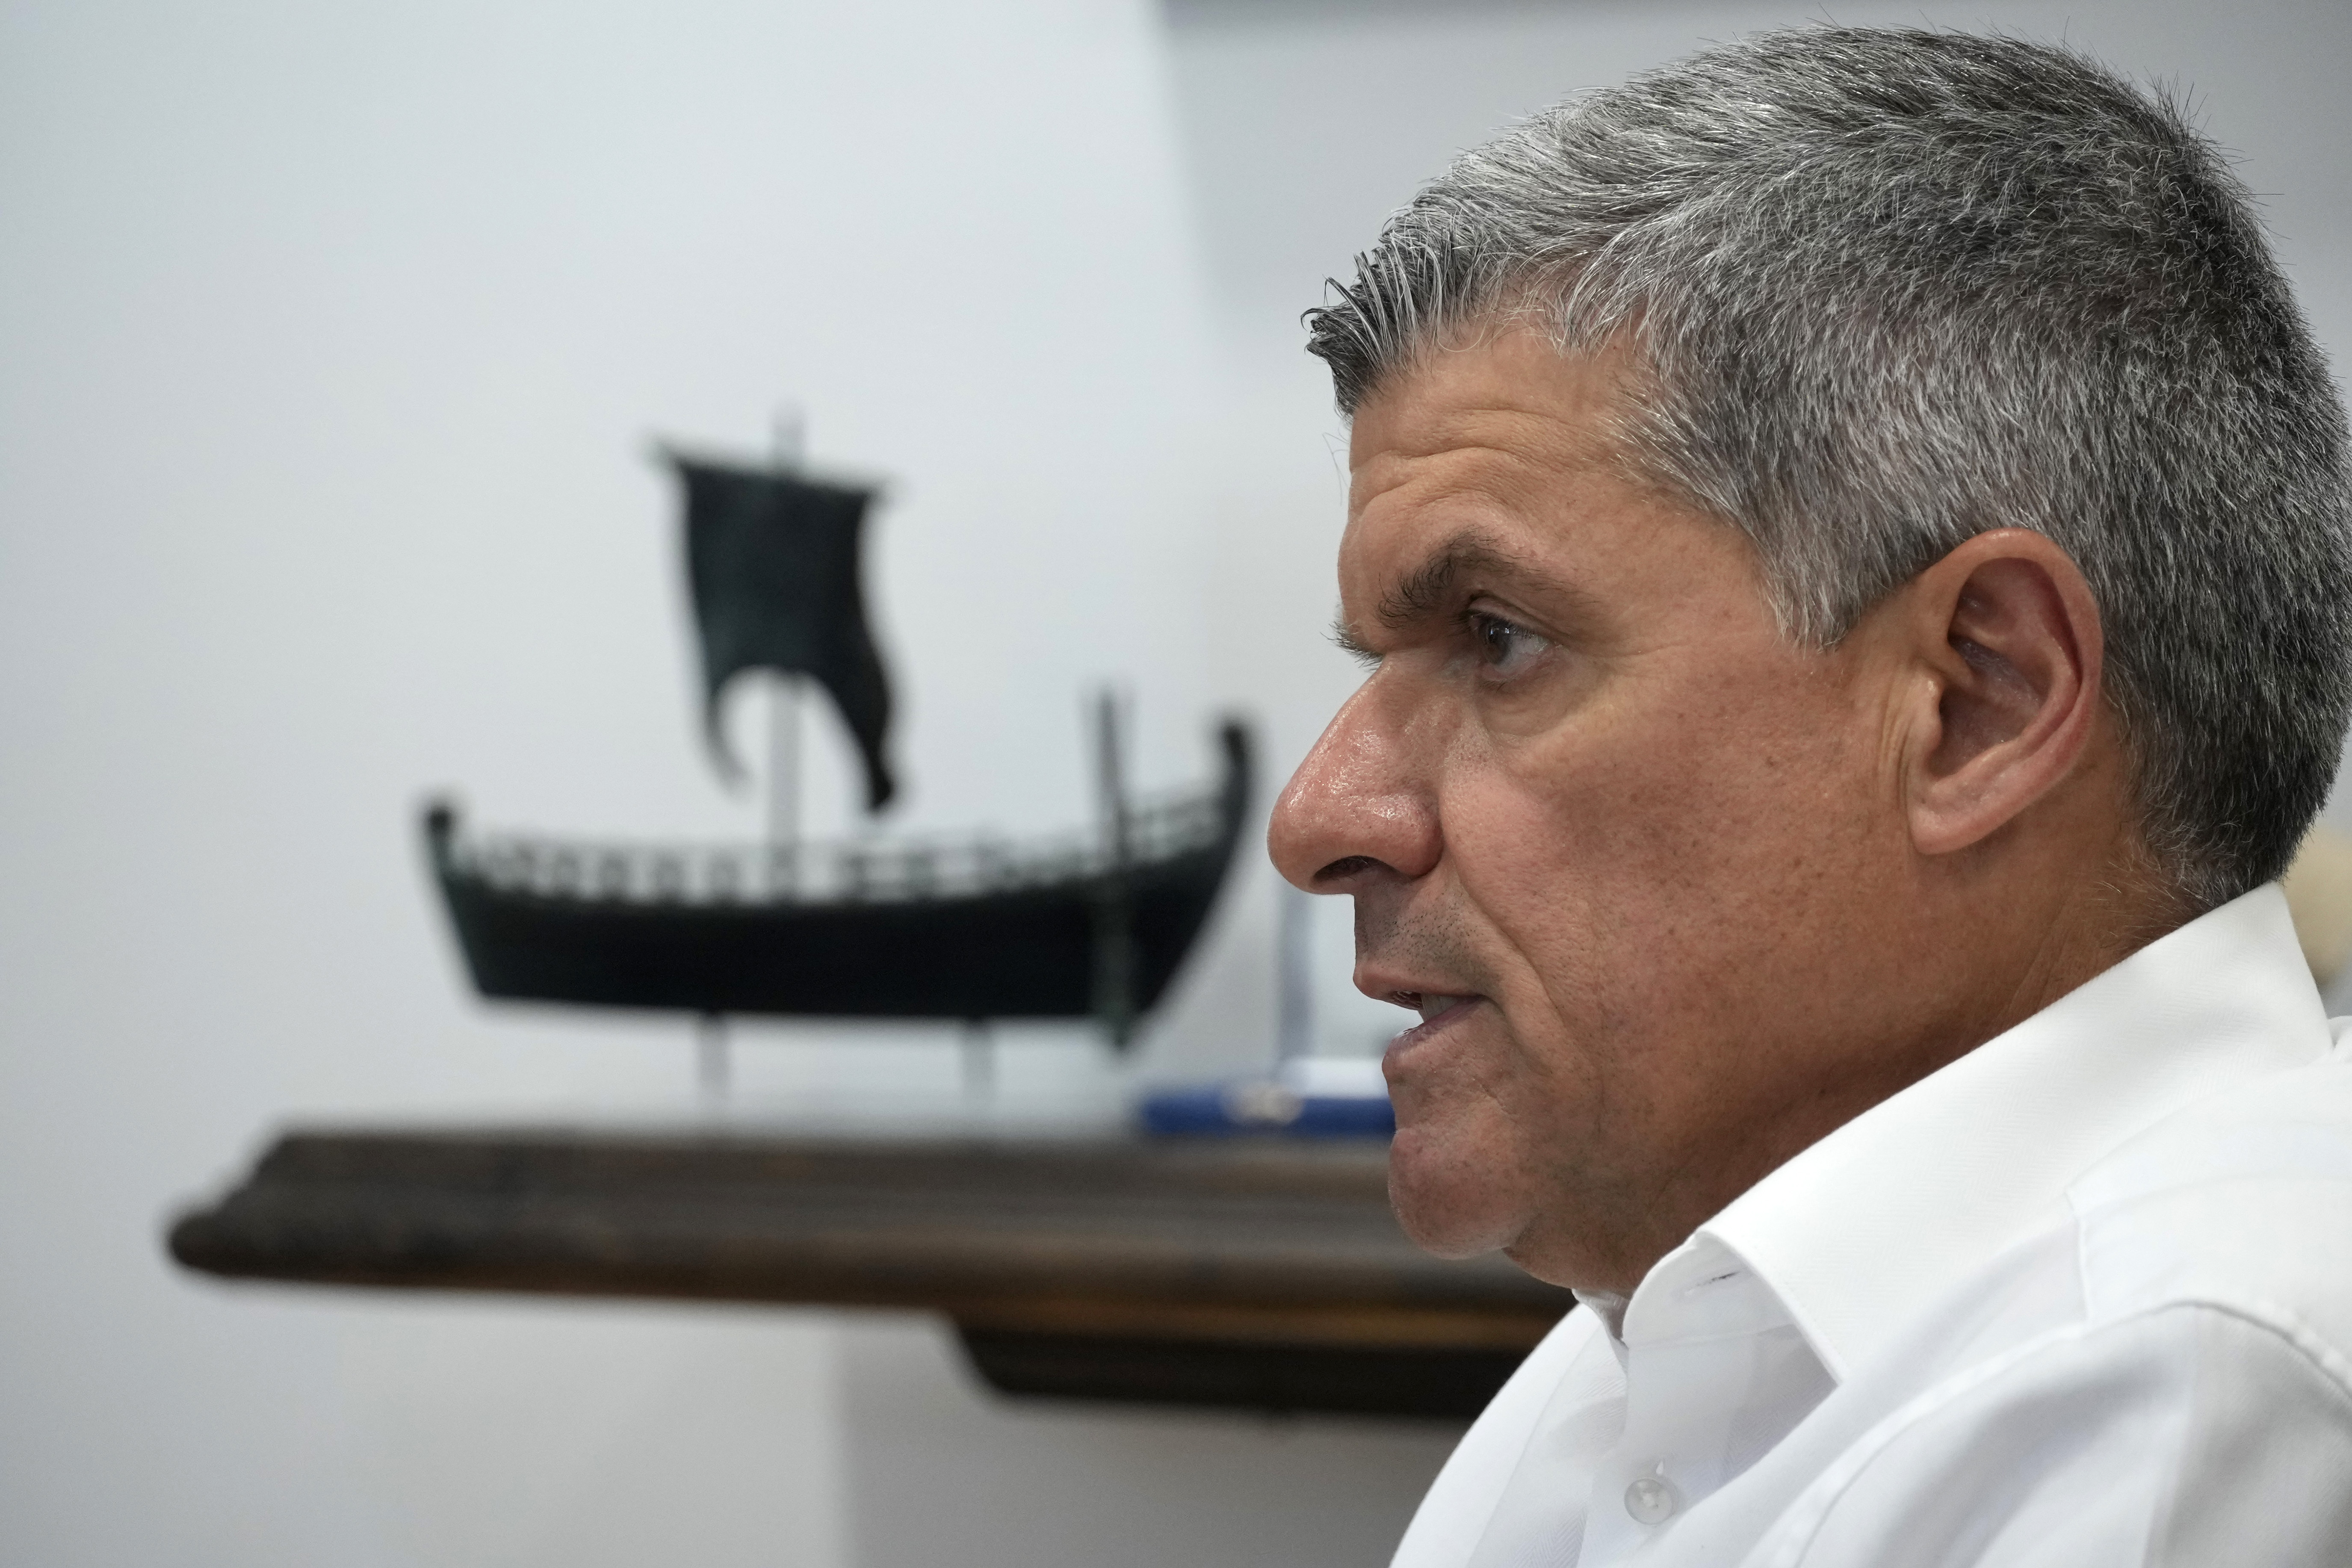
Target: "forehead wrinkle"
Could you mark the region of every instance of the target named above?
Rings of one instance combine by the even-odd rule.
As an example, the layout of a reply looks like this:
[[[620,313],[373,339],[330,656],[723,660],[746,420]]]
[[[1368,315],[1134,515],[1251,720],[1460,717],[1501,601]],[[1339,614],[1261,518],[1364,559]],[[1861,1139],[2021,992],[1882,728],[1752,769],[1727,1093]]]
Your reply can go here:
[[[1358,415],[1350,436],[1375,429],[1382,455],[1408,462],[1458,454],[1479,454],[1521,459],[1537,453],[1579,464],[1602,457],[1621,443],[1614,426],[1623,399],[1612,382],[1609,390],[1579,397],[1564,406],[1553,395],[1559,388],[1539,373],[1533,385],[1523,380],[1469,386],[1447,384],[1426,388],[1429,396],[1405,397],[1402,407],[1385,410],[1400,416],[1370,416],[1370,408]]]
[[[1489,494],[1528,487],[1539,488],[1548,480],[1593,465],[1604,452],[1591,442],[1552,432],[1550,440],[1530,439],[1517,447],[1505,439],[1480,440],[1443,437],[1411,445],[1394,438],[1381,451],[1360,454],[1351,465],[1350,510],[1359,511],[1390,491],[1408,488],[1429,490],[1437,496]]]
[[[1476,441],[1459,436],[1441,437],[1426,448],[1391,439],[1380,452],[1361,455],[1354,468],[1349,505],[1351,522],[1377,506],[1404,504],[1415,510],[1442,508],[1506,513],[1515,521],[1538,524],[1547,511],[1579,511],[1574,481],[1597,470],[1617,473],[1617,448],[1603,437],[1563,427],[1557,420],[1530,418],[1542,431],[1516,445],[1507,440]],[[1513,558],[1499,534],[1473,527],[1463,531],[1496,558],[1463,564],[1528,572],[1525,556]],[[1571,521],[1570,516],[1555,516],[1552,523]]]

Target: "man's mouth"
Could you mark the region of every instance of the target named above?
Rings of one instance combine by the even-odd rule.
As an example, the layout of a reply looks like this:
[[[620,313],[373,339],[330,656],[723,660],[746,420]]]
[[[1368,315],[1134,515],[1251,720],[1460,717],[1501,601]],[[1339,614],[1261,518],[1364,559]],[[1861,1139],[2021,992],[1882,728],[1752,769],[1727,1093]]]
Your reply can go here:
[[[1467,995],[1424,993],[1407,993],[1405,1005],[1416,1011],[1424,1024],[1430,1023],[1455,1007],[1465,1005],[1475,999]]]
[[[1474,994],[1402,991],[1391,994],[1389,1000],[1417,1012],[1422,1022],[1399,1033],[1391,1042],[1388,1054],[1392,1058],[1432,1038],[1463,1017],[1482,999]]]

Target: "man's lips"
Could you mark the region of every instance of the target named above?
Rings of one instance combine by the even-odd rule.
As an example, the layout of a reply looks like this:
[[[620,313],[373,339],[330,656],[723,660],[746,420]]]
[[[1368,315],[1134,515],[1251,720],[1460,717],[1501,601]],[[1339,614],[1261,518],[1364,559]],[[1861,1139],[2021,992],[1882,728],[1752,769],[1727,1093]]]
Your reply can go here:
[[[1391,1060],[1434,1037],[1465,1016],[1483,998],[1471,994],[1408,991],[1391,992],[1388,999],[1418,1011],[1423,1022],[1398,1034],[1391,1042],[1385,1056]]]
[[[1467,1005],[1477,998],[1467,994],[1450,994],[1427,992],[1400,992],[1395,998],[1400,1004],[1416,1011],[1425,1024],[1433,1022],[1452,1010]]]

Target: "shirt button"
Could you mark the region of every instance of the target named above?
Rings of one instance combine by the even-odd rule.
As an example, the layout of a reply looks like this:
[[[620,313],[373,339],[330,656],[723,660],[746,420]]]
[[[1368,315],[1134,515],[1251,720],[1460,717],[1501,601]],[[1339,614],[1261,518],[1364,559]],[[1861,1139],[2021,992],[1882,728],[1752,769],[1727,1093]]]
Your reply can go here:
[[[1678,1506],[1678,1499],[1672,1485],[1659,1476],[1645,1476],[1636,1479],[1627,1487],[1624,1496],[1625,1508],[1631,1517],[1643,1525],[1656,1525],[1664,1522],[1675,1513]]]

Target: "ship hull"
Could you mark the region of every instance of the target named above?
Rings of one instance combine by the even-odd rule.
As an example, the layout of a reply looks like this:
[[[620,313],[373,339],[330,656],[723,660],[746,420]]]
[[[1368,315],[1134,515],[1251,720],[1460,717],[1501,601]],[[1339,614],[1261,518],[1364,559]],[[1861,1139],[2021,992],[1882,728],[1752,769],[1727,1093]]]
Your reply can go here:
[[[1212,841],[1064,878],[941,896],[873,899],[661,900],[504,884],[457,851],[454,816],[444,807],[427,815],[426,841],[449,916],[477,990],[496,999],[730,1014],[954,1019],[1104,1017],[1120,1026],[1160,1000],[1205,923],[1239,839],[1247,798],[1247,736],[1230,725]],[[1107,1004],[1107,980],[1118,991]]]

